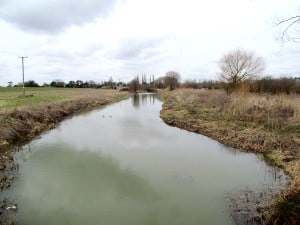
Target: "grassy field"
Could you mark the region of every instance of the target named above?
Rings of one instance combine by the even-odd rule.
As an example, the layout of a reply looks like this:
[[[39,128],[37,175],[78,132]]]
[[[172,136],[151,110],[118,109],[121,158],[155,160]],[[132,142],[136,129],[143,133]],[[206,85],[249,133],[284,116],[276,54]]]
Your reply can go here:
[[[246,93],[234,93],[228,96],[225,92],[218,90],[205,90],[179,89],[174,91],[162,91],[161,94],[164,99],[163,109],[161,112],[161,116],[166,123],[211,137],[227,145],[235,147],[245,151],[258,153],[263,155],[270,162],[283,169],[292,179],[291,183],[287,190],[278,198],[274,202],[265,216],[273,215],[269,218],[270,224],[300,224],[300,95],[262,95]]]
[[[43,131],[55,127],[58,122],[62,121],[65,117],[103,105],[123,99],[129,96],[129,93],[125,92],[120,92],[116,90],[88,89],[49,88],[44,88],[26,88],[26,95],[23,96],[22,88],[0,88],[0,149],[7,148],[12,145],[24,141],[29,140],[39,134]]]
[[[25,88],[25,92],[26,94],[24,98],[23,93],[23,89],[18,87],[8,88],[3,88],[3,86],[0,90],[0,111],[7,109],[11,109],[11,108],[24,106],[33,105],[41,103],[47,103],[71,100],[82,98],[96,97],[103,94],[116,93],[113,91],[105,91],[97,89],[68,88],[55,88],[47,87],[29,88]]]

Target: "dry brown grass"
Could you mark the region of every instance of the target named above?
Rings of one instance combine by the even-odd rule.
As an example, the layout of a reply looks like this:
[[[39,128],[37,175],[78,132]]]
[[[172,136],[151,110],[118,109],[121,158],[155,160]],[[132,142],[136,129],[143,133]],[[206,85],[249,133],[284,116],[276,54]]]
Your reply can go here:
[[[161,116],[166,123],[211,137],[227,145],[235,147],[245,151],[260,153],[264,155],[267,160],[284,169],[285,172],[291,176],[292,180],[290,185],[286,191],[275,201],[270,209],[275,213],[268,219],[276,224],[300,224],[299,216],[300,170],[300,95],[261,95],[242,92],[229,95],[222,91],[218,90],[209,90],[179,89],[173,92],[165,91],[160,92],[164,99],[163,109],[161,112]],[[285,210],[288,208],[289,213]]]
[[[253,121],[259,123],[264,123],[272,125],[275,127],[281,127],[283,124],[288,125],[300,125],[300,95],[264,95],[245,93],[244,92],[227,95],[224,91],[216,90],[202,90],[184,89],[176,92],[182,94],[181,98],[186,98],[187,103],[191,103],[204,105],[207,107],[217,109],[223,116],[232,117],[236,117],[246,121]]]
[[[278,199],[274,205],[274,209],[273,209],[275,213],[271,214],[267,224],[270,225],[299,225],[300,217],[300,193],[299,189],[291,189],[291,190],[285,193]]]
[[[241,94],[235,93],[229,96],[230,100],[228,104],[223,109],[228,113],[233,113],[233,115],[256,121],[269,123],[275,126],[281,126],[283,122],[288,125],[298,123],[296,124],[300,125],[300,100],[299,96],[293,95],[262,95],[245,93]]]

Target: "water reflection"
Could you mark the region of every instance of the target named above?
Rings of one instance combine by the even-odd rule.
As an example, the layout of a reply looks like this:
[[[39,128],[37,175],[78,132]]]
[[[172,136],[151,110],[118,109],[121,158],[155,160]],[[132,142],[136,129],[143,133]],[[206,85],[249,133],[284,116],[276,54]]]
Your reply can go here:
[[[160,199],[159,195],[149,184],[145,179],[133,173],[130,169],[122,170],[117,161],[110,157],[101,154],[88,151],[79,152],[73,151],[71,146],[63,145],[51,146],[43,147],[43,151],[37,151],[33,154],[24,152],[22,154],[31,155],[30,160],[23,166],[20,178],[17,184],[17,188],[23,191],[18,192],[17,200],[27,206],[20,210],[20,215],[22,222],[32,224],[95,224],[100,215],[104,218],[115,213],[120,213],[126,205],[128,211],[130,207],[133,213],[141,205],[154,203]],[[34,219],[30,216],[34,214]],[[30,202],[30,204],[25,204],[26,202]],[[48,218],[46,222],[44,218]]]
[[[140,99],[138,94],[134,94],[132,98],[132,104],[134,107],[138,109],[140,105]]]
[[[132,98],[132,104],[134,107],[138,109],[140,106],[140,104],[145,105],[153,105],[155,104],[155,100],[160,100],[159,96],[157,94],[149,93],[143,93],[139,94],[134,94]]]
[[[188,225],[201,224],[212,225],[217,224],[232,225],[234,221],[230,217],[224,195],[229,190],[246,187],[256,191],[266,186],[276,187],[279,181],[273,178],[274,174],[266,164],[254,155],[235,151],[222,145],[215,141],[203,136],[168,126],[159,117],[162,103],[156,95],[150,94],[140,94],[119,103],[65,121],[56,129],[51,131],[24,147],[25,150],[18,153],[18,160],[20,164],[20,176],[15,189],[11,189],[11,196],[17,196],[20,207],[20,213],[18,217],[21,224],[73,224],[103,224],[108,225],[123,224],[127,225],[156,224]]]

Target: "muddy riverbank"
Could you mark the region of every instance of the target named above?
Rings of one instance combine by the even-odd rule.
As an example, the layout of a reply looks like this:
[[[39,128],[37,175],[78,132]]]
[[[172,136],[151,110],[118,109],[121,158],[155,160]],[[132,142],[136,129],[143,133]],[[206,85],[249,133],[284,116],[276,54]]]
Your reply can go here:
[[[288,188],[274,198],[265,200],[269,203],[261,208],[256,207],[254,222],[269,224],[300,224],[300,175],[300,162],[299,157],[300,141],[299,132],[300,128],[299,117],[299,98],[295,97],[275,96],[252,96],[248,94],[233,95],[229,96],[219,91],[179,89],[172,92],[166,91],[161,91],[160,94],[164,100],[163,108],[161,112],[161,117],[167,124],[208,136],[226,145],[231,146],[249,152],[253,152],[262,155],[269,162],[282,169],[292,178]],[[238,217],[236,212],[242,211],[241,207],[246,206],[245,202],[248,203],[250,198],[246,198],[246,201],[234,200],[232,211],[234,217]]]
[[[129,92],[109,91],[98,91],[98,95],[85,95],[74,97],[73,99],[63,100],[56,102],[38,104],[34,104],[16,107],[9,109],[0,111],[0,189],[3,190],[11,187],[18,173],[18,165],[14,158],[15,151],[18,151],[18,145],[25,143],[35,138],[43,132],[54,128],[62,121],[68,117],[100,107],[126,98],[130,96]],[[0,197],[0,224],[15,224],[14,216],[18,208],[17,203],[10,199]]]
[[[7,149],[18,143],[27,141],[37,136],[42,132],[53,128],[64,119],[77,113],[83,112],[127,98],[130,94],[128,92],[110,91],[99,91],[98,95],[82,96],[78,96],[73,99],[63,100],[56,102],[37,104],[33,104],[22,106],[0,111],[0,150]]]

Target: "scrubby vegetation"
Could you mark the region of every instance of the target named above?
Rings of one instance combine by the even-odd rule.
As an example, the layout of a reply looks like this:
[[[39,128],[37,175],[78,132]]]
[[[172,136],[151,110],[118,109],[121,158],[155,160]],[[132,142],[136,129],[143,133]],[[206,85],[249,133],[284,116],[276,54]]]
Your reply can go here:
[[[267,160],[282,168],[292,179],[291,184],[285,192],[272,203],[272,207],[263,215],[274,224],[299,224],[300,162],[299,158],[300,152],[300,97],[296,94],[285,95],[257,94],[246,92],[235,92],[229,95],[223,90],[211,90],[179,89],[173,92],[165,91],[160,92],[164,99],[163,109],[161,115],[165,122],[171,125],[209,136],[227,145],[232,146],[247,151],[263,154]]]
[[[300,94],[300,78],[287,77],[273,78],[269,76],[254,80],[247,80],[242,82],[237,86],[236,86],[234,90],[229,91],[230,84],[219,81],[212,80],[206,81],[201,81],[197,82],[196,80],[187,80],[181,84],[181,87],[187,88],[200,89],[208,89],[210,90],[215,89],[219,89],[228,90],[228,92],[236,91],[243,92],[259,93],[260,94],[264,93],[275,94],[290,94],[295,93]]]

